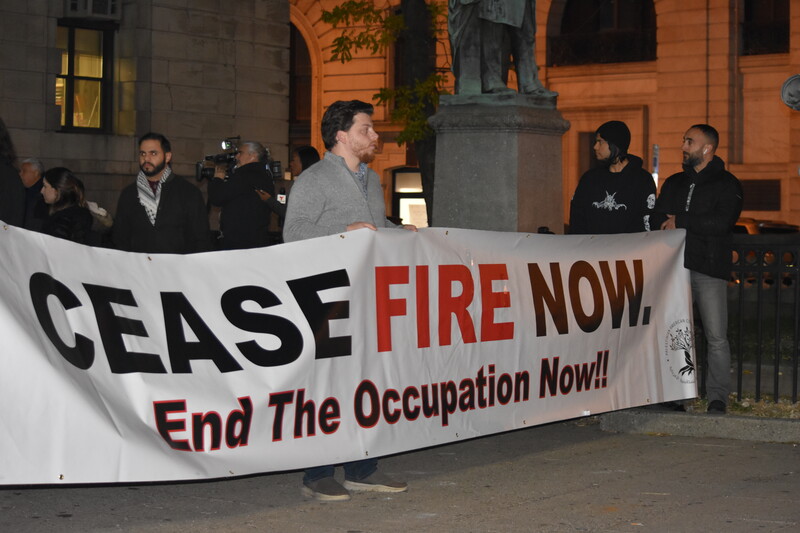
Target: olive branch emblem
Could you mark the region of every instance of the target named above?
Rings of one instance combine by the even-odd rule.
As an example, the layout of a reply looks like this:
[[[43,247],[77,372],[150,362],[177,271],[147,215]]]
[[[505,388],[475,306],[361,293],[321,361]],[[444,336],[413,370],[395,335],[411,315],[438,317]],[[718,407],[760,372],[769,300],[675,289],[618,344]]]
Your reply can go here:
[[[695,367],[691,356],[692,342],[691,333],[688,326],[685,328],[678,328],[674,334],[670,333],[670,348],[675,351],[683,351],[686,364],[679,370],[679,374],[682,375],[690,374],[694,373]]]

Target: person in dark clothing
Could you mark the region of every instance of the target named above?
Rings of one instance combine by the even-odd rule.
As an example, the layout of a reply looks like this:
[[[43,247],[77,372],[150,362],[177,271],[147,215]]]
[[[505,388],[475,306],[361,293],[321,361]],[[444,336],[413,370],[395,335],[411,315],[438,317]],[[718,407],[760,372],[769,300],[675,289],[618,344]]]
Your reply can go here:
[[[20,168],[20,175],[25,191],[25,210],[23,227],[33,231],[40,231],[44,222],[48,217],[48,207],[45,203],[41,193],[43,182],[44,167],[39,160],[31,158],[22,161]]]
[[[90,212],[85,206],[82,184],[69,169],[62,167],[57,167],[49,169],[43,176],[41,194],[45,202],[49,207],[49,217],[42,222],[41,233],[83,244],[87,243],[90,237],[93,218]]]
[[[211,247],[209,224],[205,203],[199,189],[185,180],[173,174],[169,164],[172,158],[171,145],[165,136],[157,133],[147,133],[139,141],[139,157],[140,171],[135,182],[121,191],[112,232],[112,241],[115,247],[123,251],[154,253],[176,253],[181,254],[208,251]]]
[[[22,226],[24,220],[25,198],[25,192],[16,167],[17,161],[16,152],[5,124],[0,118],[0,221],[15,226]]]
[[[650,216],[656,200],[656,186],[652,175],[642,168],[642,159],[627,153],[631,137],[628,127],[621,121],[609,121],[600,126],[595,135],[594,152],[601,165],[586,172],[581,178],[570,204],[569,234],[612,234],[651,231]]]
[[[301,146],[293,150],[292,157],[290,162],[289,169],[293,177],[297,177],[305,170],[315,163],[319,162],[321,158],[317,150],[311,146]]]
[[[690,272],[693,301],[697,306],[707,342],[708,373],[706,383],[709,413],[724,414],[727,406],[730,376],[730,350],[727,334],[727,283],[731,267],[731,234],[742,208],[743,195],[740,181],[725,169],[724,161],[715,154],[719,141],[718,131],[706,124],[693,125],[685,134],[682,147],[683,155],[683,171],[669,177],[663,185],[654,209],[653,224],[665,230],[686,229],[684,265]]]
[[[236,156],[237,164],[230,177],[225,180],[225,168],[217,165],[214,178],[209,182],[208,189],[209,200],[213,205],[221,207],[220,222],[221,237],[220,248],[226,250],[262,247],[271,244],[269,230],[271,208],[269,204],[261,200],[257,191],[264,191],[272,197],[275,192],[271,172],[267,169],[268,159],[267,151],[260,143],[249,141],[240,144]]]
[[[293,178],[297,178],[303,171],[321,160],[321,158],[317,150],[311,146],[301,146],[293,150],[289,166],[289,170]],[[286,215],[286,200],[284,196],[283,204],[272,195],[265,191],[259,190],[257,192],[262,201],[267,202],[272,211],[278,214],[280,221],[279,225],[282,226]]]

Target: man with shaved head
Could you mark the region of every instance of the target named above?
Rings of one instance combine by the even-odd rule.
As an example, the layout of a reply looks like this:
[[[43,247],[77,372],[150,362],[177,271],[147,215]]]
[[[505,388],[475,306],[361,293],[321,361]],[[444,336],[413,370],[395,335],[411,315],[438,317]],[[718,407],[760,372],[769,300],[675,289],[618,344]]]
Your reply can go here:
[[[708,412],[712,414],[725,414],[727,405],[730,376],[730,350],[727,334],[727,283],[731,268],[731,234],[742,208],[742,188],[738,179],[725,169],[724,161],[715,155],[719,142],[719,135],[716,129],[706,124],[693,125],[684,135],[682,147],[683,157],[683,171],[669,177],[665,182],[656,203],[653,218],[654,227],[669,230],[680,228],[687,231],[683,265],[691,271],[692,296],[700,317],[708,344],[706,389],[709,402]]]

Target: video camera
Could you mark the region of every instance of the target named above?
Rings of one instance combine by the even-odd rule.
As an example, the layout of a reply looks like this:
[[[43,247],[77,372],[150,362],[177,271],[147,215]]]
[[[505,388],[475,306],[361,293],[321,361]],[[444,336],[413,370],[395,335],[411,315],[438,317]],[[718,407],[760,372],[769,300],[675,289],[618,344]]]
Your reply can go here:
[[[197,181],[201,181],[204,179],[213,179],[215,171],[215,166],[226,165],[226,177],[230,176],[236,166],[236,155],[238,151],[238,146],[241,140],[239,136],[225,138],[221,143],[222,153],[211,155],[206,155],[203,160],[196,162],[196,172],[195,176]],[[281,179],[283,174],[280,161],[272,160],[269,154],[269,149],[266,148],[267,156],[267,160],[265,164],[266,169],[273,179]],[[213,163],[211,165],[207,164],[209,162]]]
[[[201,181],[204,179],[213,179],[216,165],[227,165],[226,176],[230,174],[236,164],[236,154],[238,150],[238,144],[241,139],[240,136],[226,138],[221,143],[222,152],[214,155],[206,155],[203,160],[196,162],[196,172],[195,176],[197,181]],[[212,165],[207,165],[206,162],[212,162]]]

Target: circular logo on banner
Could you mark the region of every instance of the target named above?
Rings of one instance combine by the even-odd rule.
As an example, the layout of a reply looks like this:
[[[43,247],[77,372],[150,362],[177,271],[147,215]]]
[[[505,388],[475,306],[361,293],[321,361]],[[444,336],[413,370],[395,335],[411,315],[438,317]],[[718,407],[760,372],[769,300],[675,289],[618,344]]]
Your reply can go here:
[[[670,325],[665,341],[665,357],[671,373],[675,379],[685,384],[694,383],[696,378],[696,369],[694,357],[694,347],[692,329],[692,325],[689,319],[684,318],[677,320]]]

